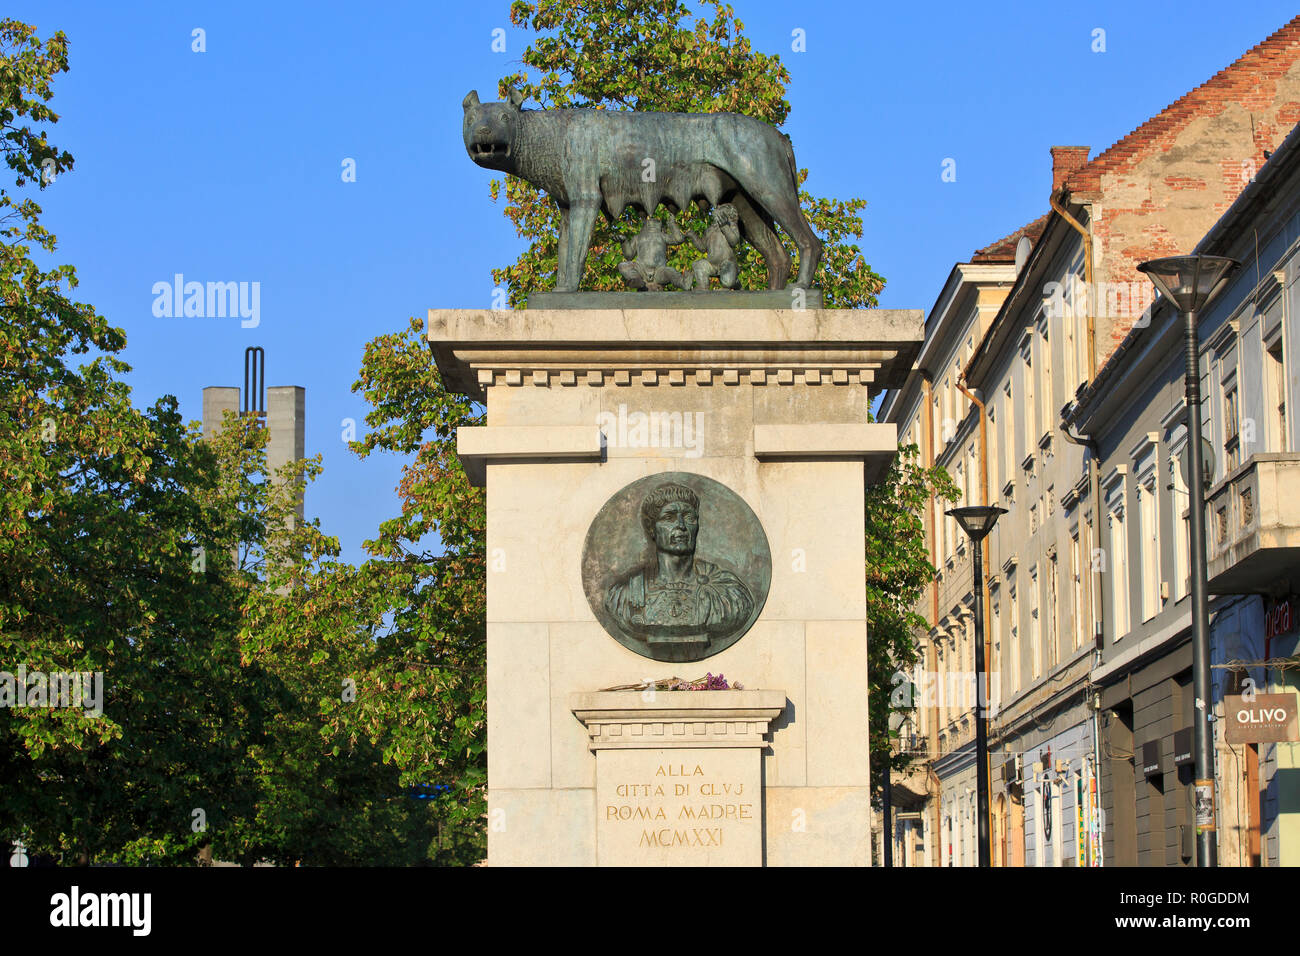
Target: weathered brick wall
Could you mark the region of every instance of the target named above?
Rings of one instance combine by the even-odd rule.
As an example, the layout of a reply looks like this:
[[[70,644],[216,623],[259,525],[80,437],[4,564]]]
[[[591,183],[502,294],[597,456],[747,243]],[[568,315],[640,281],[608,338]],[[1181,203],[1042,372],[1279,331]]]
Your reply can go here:
[[[1092,221],[1094,278],[1097,283],[1146,283],[1135,267],[1147,258],[1188,253],[1231,204],[1254,173],[1300,119],[1300,21],[1300,16],[1085,165],[1060,175],[1072,201],[1088,205]],[[1095,308],[1097,361],[1100,368],[1139,318],[1128,310],[1111,310]],[[1074,157],[1053,155],[1059,169]]]

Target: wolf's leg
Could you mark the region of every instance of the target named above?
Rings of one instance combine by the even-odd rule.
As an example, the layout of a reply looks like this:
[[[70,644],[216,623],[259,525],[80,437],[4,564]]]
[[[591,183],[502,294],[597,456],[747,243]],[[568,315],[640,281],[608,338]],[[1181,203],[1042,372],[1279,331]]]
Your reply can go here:
[[[568,271],[568,237],[570,212],[568,206],[560,206],[560,214],[559,235],[557,249],[557,266],[555,291],[566,291],[563,287]]]
[[[791,265],[790,258],[773,229],[771,219],[762,211],[754,206],[743,192],[738,192],[728,200],[737,211],[744,236],[762,256],[768,272],[768,288],[775,290],[784,289],[788,280]]]
[[[783,184],[759,182],[748,198],[761,208],[794,240],[799,252],[799,270],[794,285],[799,288],[808,288],[822,253],[822,244],[803,215],[793,183],[788,180]]]
[[[567,217],[568,221],[560,261],[562,266],[555,291],[566,292],[576,292],[583,274],[592,231],[600,206],[600,196],[575,198],[571,200]]]

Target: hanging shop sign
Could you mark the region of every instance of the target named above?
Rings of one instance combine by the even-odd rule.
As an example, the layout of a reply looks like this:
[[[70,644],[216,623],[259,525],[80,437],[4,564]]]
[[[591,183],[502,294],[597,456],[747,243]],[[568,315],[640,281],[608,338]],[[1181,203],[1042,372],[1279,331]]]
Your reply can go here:
[[[1174,766],[1187,766],[1194,765],[1195,761],[1193,746],[1193,727],[1187,727],[1174,732]]]
[[[1228,744],[1285,742],[1300,740],[1300,727],[1297,720],[1297,703],[1295,694],[1291,693],[1275,694],[1255,694],[1252,699],[1237,695],[1225,696],[1225,739]]]
[[[1159,737],[1157,739],[1145,742],[1142,746],[1142,770],[1144,775],[1148,777],[1162,773],[1161,766],[1161,750]]]

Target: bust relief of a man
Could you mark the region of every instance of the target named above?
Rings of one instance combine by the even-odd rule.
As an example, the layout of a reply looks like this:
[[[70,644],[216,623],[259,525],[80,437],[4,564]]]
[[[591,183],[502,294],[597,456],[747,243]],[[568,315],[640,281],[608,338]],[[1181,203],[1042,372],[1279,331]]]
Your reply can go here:
[[[728,636],[746,623],[755,605],[750,590],[734,573],[695,556],[699,524],[699,497],[689,488],[673,482],[657,486],[644,500],[639,513],[645,533],[655,544],[655,560],[619,578],[605,593],[604,608],[624,630],[647,641],[649,645],[710,643],[711,639]]]

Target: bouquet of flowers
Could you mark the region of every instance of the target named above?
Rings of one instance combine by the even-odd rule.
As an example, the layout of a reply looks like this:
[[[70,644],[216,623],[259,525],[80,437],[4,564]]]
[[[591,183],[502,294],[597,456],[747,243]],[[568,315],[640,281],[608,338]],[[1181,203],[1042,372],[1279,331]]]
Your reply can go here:
[[[657,680],[646,680],[638,683],[616,686],[602,689],[608,691],[633,690],[695,691],[708,690],[744,690],[743,685],[738,681],[728,682],[723,674],[713,675],[707,672],[705,676],[691,680],[685,680],[675,676]]]

